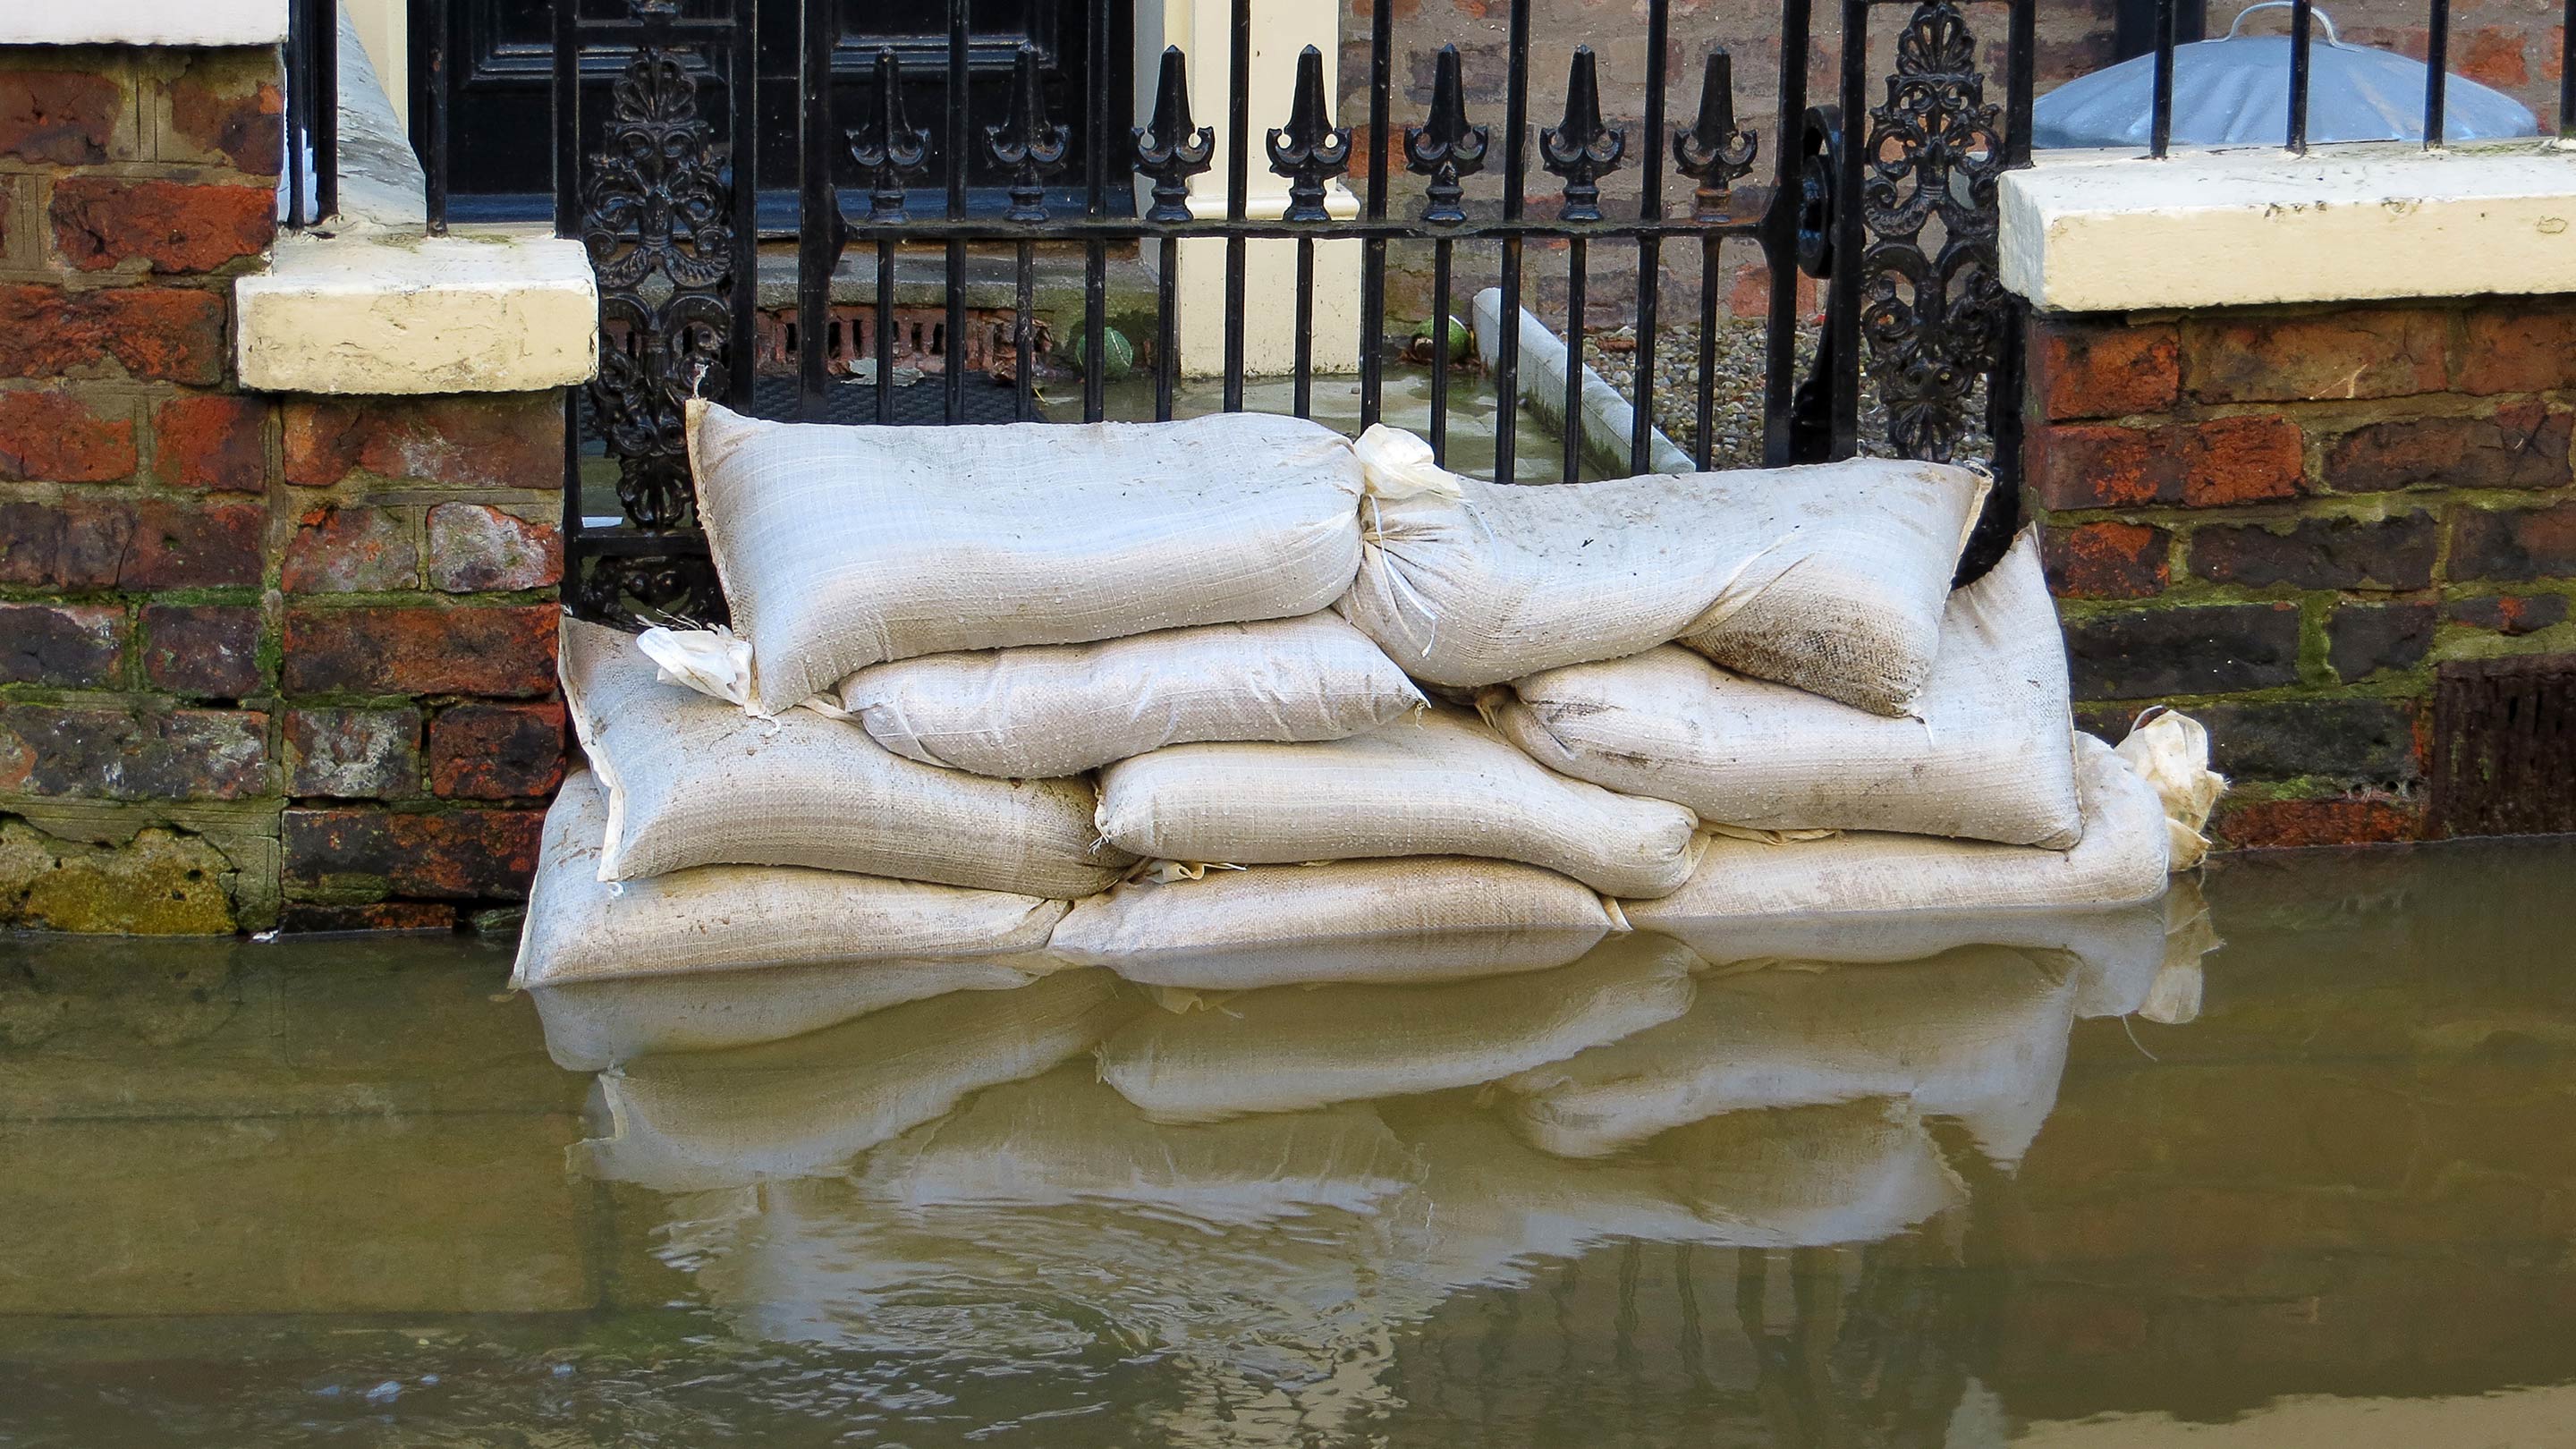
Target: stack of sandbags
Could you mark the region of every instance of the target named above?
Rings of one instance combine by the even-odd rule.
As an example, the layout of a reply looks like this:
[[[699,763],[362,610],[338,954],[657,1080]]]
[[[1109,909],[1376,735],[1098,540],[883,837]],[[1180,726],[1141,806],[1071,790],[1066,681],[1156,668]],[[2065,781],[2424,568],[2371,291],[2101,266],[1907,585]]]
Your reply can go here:
[[[688,419],[702,514],[739,635],[724,631],[626,633],[566,619],[560,652],[567,706],[592,772],[569,785],[551,818],[517,979],[550,990],[677,971],[864,964],[881,1005],[957,989],[1021,985],[1064,959],[1039,955],[1069,901],[1100,892],[1138,863],[1097,828],[1092,767],[1180,742],[1334,740],[1419,710],[1423,697],[1375,645],[1329,609],[1357,570],[1359,467],[1339,436],[1294,419],[1242,418],[1206,425],[871,430],[758,423],[700,403]],[[696,1038],[741,1039],[717,1024]]]

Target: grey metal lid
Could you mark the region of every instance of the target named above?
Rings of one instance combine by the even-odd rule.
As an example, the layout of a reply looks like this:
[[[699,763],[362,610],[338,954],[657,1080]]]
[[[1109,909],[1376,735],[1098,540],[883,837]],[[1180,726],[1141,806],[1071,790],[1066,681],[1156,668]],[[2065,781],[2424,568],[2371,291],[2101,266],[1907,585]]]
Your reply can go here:
[[[2175,47],[2171,141],[2182,146],[2286,144],[2291,46],[2288,36],[2242,36],[2245,17],[2256,10],[2286,7],[2287,0],[2267,0],[2240,13],[2226,38]],[[2311,141],[2421,140],[2426,66],[2392,52],[2340,42],[2323,11],[2317,13],[2323,31],[2311,48],[2308,135]],[[2142,147],[2149,143],[2155,58],[2147,54],[2077,79],[2037,99],[2033,115],[2033,144],[2039,148]],[[2453,74],[2447,78],[2445,140],[2458,141],[2535,135],[2540,132],[2534,113],[2509,96]]]

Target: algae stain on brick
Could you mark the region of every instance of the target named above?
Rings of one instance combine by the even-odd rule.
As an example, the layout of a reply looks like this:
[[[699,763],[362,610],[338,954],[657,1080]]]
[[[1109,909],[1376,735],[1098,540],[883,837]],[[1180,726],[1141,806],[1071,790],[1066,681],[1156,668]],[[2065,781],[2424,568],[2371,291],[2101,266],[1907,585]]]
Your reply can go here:
[[[229,890],[234,867],[210,842],[196,836],[159,827],[143,829],[121,845],[95,845],[55,838],[16,818],[0,818],[0,926],[80,932],[150,935],[218,935],[234,933],[238,924]]]

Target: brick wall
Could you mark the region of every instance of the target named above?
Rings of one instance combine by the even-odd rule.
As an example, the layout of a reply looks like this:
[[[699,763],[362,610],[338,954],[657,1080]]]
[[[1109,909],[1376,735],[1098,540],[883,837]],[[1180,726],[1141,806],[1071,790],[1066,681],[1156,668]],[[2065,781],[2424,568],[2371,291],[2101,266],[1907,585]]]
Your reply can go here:
[[[277,399],[232,386],[228,330],[232,278],[258,266],[273,237],[280,106],[274,51],[0,50],[0,927],[149,932],[446,925],[474,904],[522,897],[533,862],[540,805],[562,772],[563,716],[552,676],[561,414],[554,394],[418,399]]]
[[[2576,390],[2576,301],[2512,298],[2449,303],[2041,319],[2032,328],[2027,467],[2029,511],[2045,522],[2052,585],[2062,601],[2080,714],[2114,730],[2150,699],[2180,703],[2211,725],[2219,767],[2238,780],[2215,831],[2238,847],[2399,840],[2444,832],[2425,812],[2438,671],[2467,661],[2576,651],[2576,494],[2569,456]]]

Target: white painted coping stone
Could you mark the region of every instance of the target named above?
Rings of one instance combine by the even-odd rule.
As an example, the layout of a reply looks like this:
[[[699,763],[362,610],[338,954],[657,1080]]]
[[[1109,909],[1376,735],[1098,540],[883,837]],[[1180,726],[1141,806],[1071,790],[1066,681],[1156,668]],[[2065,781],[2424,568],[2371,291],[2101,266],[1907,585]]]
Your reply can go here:
[[[2410,143],[2374,143],[2318,149],[2301,158],[2275,148],[2195,153],[2154,161],[2132,152],[2041,153],[2041,163],[2001,178],[2000,253],[2002,284],[2046,311],[2105,312],[2435,296],[2576,292],[2576,154],[2551,141],[2525,139],[2429,153]]]
[[[550,389],[586,381],[597,367],[597,291],[583,244],[546,235],[496,234],[431,238],[412,233],[282,236],[266,273],[241,277],[235,284],[238,368],[243,385],[254,390],[330,394],[394,395]]]
[[[7,0],[0,4],[0,45],[51,45],[106,44],[176,47],[269,46],[281,43],[288,34],[288,0],[69,0]]]
[[[1563,416],[1568,350],[1564,342],[1525,308],[1519,318],[1518,389],[1521,399],[1562,435],[1568,423]],[[1635,411],[1629,401],[1586,363],[1584,368],[1580,403],[1583,453],[1610,477],[1629,477],[1630,440]],[[1495,364],[1501,335],[1501,289],[1488,288],[1476,294],[1472,304],[1472,332],[1481,357],[1490,370]],[[1649,472],[1659,474],[1696,472],[1693,461],[1657,428],[1650,428]]]

